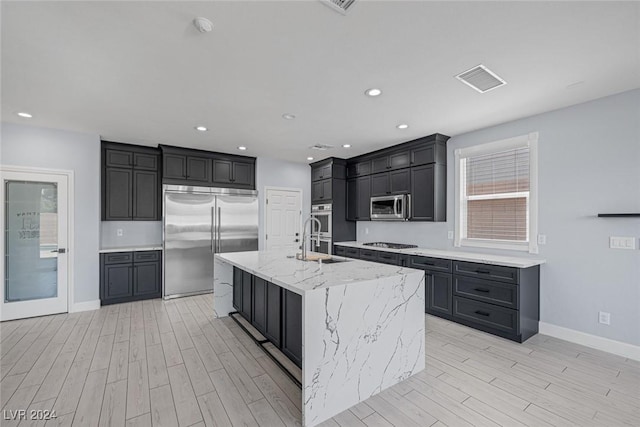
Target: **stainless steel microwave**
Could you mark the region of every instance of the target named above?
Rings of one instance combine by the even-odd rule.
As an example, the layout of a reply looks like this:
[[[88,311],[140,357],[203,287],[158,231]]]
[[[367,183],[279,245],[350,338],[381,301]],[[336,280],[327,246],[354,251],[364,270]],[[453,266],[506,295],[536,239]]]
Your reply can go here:
[[[371,220],[382,220],[405,221],[410,218],[410,195],[406,194],[399,195],[372,197],[370,203],[370,212]]]

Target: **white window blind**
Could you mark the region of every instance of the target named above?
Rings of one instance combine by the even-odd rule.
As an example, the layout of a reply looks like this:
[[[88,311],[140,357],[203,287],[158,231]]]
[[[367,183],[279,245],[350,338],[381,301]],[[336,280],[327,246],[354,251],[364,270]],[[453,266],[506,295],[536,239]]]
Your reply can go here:
[[[457,245],[497,247],[501,244],[505,244],[504,248],[517,249],[531,249],[530,244],[532,232],[532,205],[531,201],[532,189],[532,149],[530,145],[530,135],[512,139],[456,151],[458,174],[458,195],[456,241]]]

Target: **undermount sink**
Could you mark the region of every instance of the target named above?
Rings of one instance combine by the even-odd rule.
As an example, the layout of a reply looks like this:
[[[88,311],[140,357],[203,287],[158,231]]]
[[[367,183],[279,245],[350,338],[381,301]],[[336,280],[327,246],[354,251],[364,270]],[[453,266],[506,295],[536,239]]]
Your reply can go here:
[[[321,261],[312,257],[310,258],[312,259],[305,259],[303,260],[300,256],[300,254],[295,255],[295,259],[302,261],[308,262],[312,262],[325,264],[329,264],[338,263],[349,261],[349,259],[332,257],[327,259],[321,259]],[[294,256],[291,256],[291,258],[294,258]]]

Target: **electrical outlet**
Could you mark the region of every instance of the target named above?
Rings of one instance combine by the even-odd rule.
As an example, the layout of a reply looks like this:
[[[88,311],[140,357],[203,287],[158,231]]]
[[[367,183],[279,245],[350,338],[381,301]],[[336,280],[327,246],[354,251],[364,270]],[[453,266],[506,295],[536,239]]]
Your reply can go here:
[[[120,229],[120,228],[116,230],[116,233],[118,237],[122,237],[123,235],[123,229]]]
[[[454,236],[454,232],[452,231],[448,231],[447,236],[447,237],[449,240],[453,240]]]
[[[542,234],[539,234],[537,240],[539,245],[545,245],[546,243],[546,235]]]
[[[636,249],[636,241],[635,237],[629,237],[611,236],[610,239],[609,247],[613,249],[628,249],[632,250]]]
[[[601,324],[610,325],[610,313],[606,312],[599,312],[599,323]]]
[[[365,227],[365,234],[368,235],[369,233],[369,228],[367,227]]]

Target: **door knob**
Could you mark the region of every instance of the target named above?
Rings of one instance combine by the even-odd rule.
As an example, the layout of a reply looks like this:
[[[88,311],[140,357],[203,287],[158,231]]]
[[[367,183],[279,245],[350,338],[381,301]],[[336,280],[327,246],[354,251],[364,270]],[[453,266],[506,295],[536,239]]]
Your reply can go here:
[[[64,248],[58,248],[60,249],[53,250],[50,252],[55,253],[66,253],[66,249]]]

